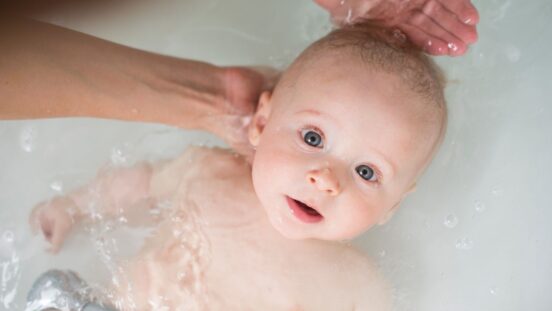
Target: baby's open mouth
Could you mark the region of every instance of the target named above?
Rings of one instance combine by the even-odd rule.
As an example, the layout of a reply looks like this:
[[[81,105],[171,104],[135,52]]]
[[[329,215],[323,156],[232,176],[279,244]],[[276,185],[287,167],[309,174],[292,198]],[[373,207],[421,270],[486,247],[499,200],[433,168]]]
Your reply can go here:
[[[323,217],[315,208],[311,207],[304,203],[298,200],[293,199],[287,196],[286,195],[287,202],[294,215],[301,221],[309,223],[313,223],[321,221]]]

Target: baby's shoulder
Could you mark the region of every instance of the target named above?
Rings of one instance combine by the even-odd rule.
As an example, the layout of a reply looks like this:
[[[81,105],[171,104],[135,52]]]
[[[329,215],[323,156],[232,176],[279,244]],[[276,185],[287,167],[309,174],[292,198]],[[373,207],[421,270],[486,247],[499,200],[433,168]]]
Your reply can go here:
[[[250,166],[244,157],[229,149],[217,147],[211,147],[191,146],[181,156],[182,160],[199,172],[204,176],[208,176],[215,173],[219,179],[220,178],[229,175],[227,174],[245,173],[249,174],[250,170]]]
[[[154,196],[162,196],[171,193],[181,186],[188,186],[190,182],[199,183],[202,181],[225,178],[229,177],[250,176],[250,169],[249,165],[245,159],[229,150],[221,148],[211,148],[207,147],[191,146],[186,149],[181,155],[171,160],[160,162],[155,167],[155,172],[150,185]]]

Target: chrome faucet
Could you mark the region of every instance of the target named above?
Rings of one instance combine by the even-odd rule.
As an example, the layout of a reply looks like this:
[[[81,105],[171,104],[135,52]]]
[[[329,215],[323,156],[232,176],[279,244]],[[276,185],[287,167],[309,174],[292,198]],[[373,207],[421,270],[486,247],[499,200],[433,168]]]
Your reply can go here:
[[[96,301],[93,296],[91,288],[73,271],[49,270],[41,275],[33,284],[27,296],[27,302],[25,311],[59,310],[62,311],[116,311],[115,309],[104,305]]]

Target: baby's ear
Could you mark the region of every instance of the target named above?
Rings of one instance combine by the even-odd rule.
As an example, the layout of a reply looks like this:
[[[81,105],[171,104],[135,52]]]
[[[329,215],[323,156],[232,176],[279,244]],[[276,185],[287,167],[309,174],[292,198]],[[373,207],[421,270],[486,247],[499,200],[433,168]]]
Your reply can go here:
[[[400,205],[402,201],[402,200],[398,202],[394,205],[394,206],[385,212],[385,213],[380,219],[377,224],[379,225],[383,225],[389,221],[392,217]]]
[[[249,126],[248,133],[248,138],[251,145],[256,147],[259,144],[260,138],[271,112],[271,107],[272,91],[264,91],[261,95],[259,101],[256,112],[254,113],[253,118]]]

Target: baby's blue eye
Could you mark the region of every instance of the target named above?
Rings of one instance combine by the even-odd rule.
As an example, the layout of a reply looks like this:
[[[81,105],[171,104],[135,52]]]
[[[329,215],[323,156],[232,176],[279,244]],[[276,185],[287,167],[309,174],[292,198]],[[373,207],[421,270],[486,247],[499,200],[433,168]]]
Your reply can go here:
[[[375,181],[375,178],[376,176],[373,169],[366,165],[360,165],[355,168],[356,171],[360,176],[362,178],[365,180],[370,181]]]
[[[323,146],[323,142],[322,138],[320,134],[312,130],[304,130],[302,134],[303,135],[303,139],[305,143],[313,147],[322,148]]]

